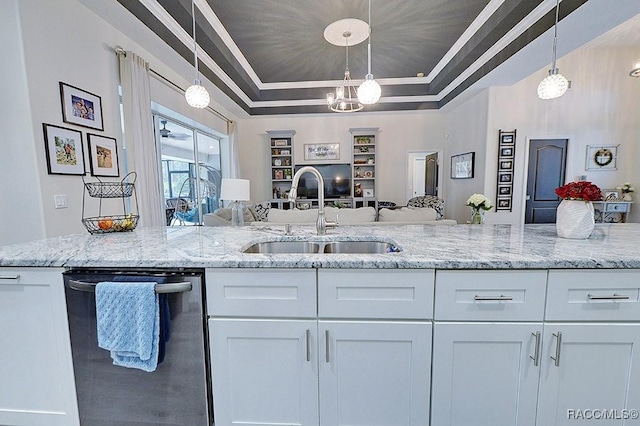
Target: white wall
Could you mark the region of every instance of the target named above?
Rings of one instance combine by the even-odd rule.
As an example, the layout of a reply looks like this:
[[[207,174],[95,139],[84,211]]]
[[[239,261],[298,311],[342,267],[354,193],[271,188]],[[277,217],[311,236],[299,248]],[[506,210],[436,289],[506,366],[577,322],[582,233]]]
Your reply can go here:
[[[2,131],[2,154],[0,158],[0,223],[0,245],[32,240],[45,237],[45,232],[40,195],[40,186],[38,168],[35,159],[35,140],[32,130],[33,126],[29,111],[30,107],[25,65],[22,46],[23,42],[20,27],[18,7],[18,0],[0,0],[0,39],[3,46],[3,65],[0,69],[0,91],[3,101],[0,107],[0,127]],[[41,144],[41,136],[36,141]]]
[[[492,88],[490,92],[487,148],[488,160],[485,182],[485,192],[490,198],[495,199],[495,189],[498,129],[517,130],[513,213],[493,213],[488,216],[488,222],[499,223],[523,223],[525,202],[526,164],[529,139],[546,138],[569,138],[566,181],[576,181],[582,174],[603,189],[611,189],[628,180],[640,187],[640,102],[640,79],[628,77],[632,62],[640,56],[640,48],[616,49],[582,48],[560,59],[558,63],[560,70],[571,82],[572,88],[561,98],[545,101],[537,98],[536,89],[538,84],[546,74],[548,70],[541,70],[511,87]],[[618,145],[617,171],[585,170],[586,145]],[[629,221],[640,222],[640,206],[633,205]]]
[[[0,78],[3,90],[3,98],[12,100],[3,104],[1,117],[4,135],[21,143],[13,144],[0,159],[0,169],[5,182],[16,182],[10,187],[2,186],[2,200],[17,200],[16,204],[3,202],[0,208],[0,244],[27,241],[37,238],[87,232],[81,223],[83,187],[81,176],[48,175],[45,157],[42,123],[48,123],[82,131],[86,169],[88,173],[87,131],[118,139],[120,159],[123,159],[118,94],[119,72],[114,47],[121,46],[138,54],[150,63],[150,67],[182,87],[188,87],[192,74],[192,69],[183,77],[163,62],[182,62],[186,70],[191,67],[165,44],[154,46],[156,57],[76,0],[19,1],[15,0],[0,0],[1,39],[6,48]],[[59,81],[84,89],[101,97],[104,121],[104,132],[62,122],[59,88]],[[152,79],[152,99],[222,133],[226,133],[226,122],[208,111],[189,108],[180,94]],[[53,194],[67,194],[69,208],[54,209]],[[235,118],[213,101],[213,106],[231,119]],[[138,22],[141,37],[151,31]],[[96,211],[88,211],[86,216],[96,216]],[[121,162],[121,178],[125,174]],[[122,212],[105,212],[103,214],[117,214]],[[88,182],[96,179],[87,177]]]
[[[340,159],[336,162],[351,163],[351,139],[350,128],[379,128],[377,140],[377,173],[376,182],[378,199],[395,202],[400,205],[406,204],[405,193],[407,170],[407,151],[444,149],[445,140],[444,135],[445,122],[443,114],[437,111],[416,111],[412,112],[356,114],[335,114],[319,116],[281,116],[259,117],[240,120],[238,124],[239,148],[241,163],[241,177],[250,180],[252,200],[259,201],[271,198],[269,159],[268,130],[295,130],[294,141],[294,163],[303,164],[303,145],[310,143],[341,143]]]
[[[483,193],[485,188],[487,125],[488,101],[488,90],[483,90],[460,106],[448,113],[446,129],[447,135],[447,141],[444,158],[445,171],[444,180],[447,184],[445,192],[445,217],[456,220],[460,223],[465,223],[470,220],[470,209],[465,204],[470,195],[474,193]],[[475,152],[474,179],[450,179],[450,166],[451,156],[469,152]]]

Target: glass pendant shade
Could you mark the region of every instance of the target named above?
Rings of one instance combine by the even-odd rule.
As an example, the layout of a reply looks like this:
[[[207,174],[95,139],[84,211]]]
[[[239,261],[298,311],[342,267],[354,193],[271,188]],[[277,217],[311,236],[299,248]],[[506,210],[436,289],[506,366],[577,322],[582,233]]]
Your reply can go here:
[[[640,59],[639,59],[633,64],[633,68],[630,72],[629,75],[636,78],[640,77]]]
[[[380,99],[381,95],[381,88],[379,84],[374,80],[373,75],[369,73],[365,76],[365,80],[363,82],[358,88],[357,93],[358,99],[362,104],[367,105],[375,104]]]
[[[191,107],[198,108],[205,108],[209,105],[210,101],[210,96],[206,89],[201,85],[199,80],[195,79],[193,85],[188,88],[185,93],[185,97],[187,102]]]
[[[538,97],[545,100],[557,98],[565,94],[569,86],[569,82],[563,75],[559,73],[557,68],[549,71],[549,75],[540,82],[537,89]]]

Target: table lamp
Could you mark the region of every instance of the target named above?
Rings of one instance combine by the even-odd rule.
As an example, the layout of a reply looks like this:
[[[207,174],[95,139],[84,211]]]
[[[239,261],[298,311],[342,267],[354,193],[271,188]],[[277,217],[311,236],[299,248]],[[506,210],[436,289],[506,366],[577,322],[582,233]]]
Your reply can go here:
[[[220,198],[221,200],[232,201],[231,205],[232,215],[232,226],[244,226],[244,201],[250,200],[250,180],[240,179],[222,178]]]

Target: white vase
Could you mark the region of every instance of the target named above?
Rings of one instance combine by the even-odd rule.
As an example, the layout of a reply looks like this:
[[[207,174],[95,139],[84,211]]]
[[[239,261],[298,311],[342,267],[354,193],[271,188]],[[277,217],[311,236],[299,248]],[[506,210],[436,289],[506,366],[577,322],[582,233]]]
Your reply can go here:
[[[632,197],[630,193],[624,193],[623,196],[623,200],[626,201],[630,202],[633,201]]]
[[[589,237],[593,230],[595,225],[593,204],[589,201],[577,200],[562,200],[557,209],[556,227],[558,236],[565,238],[578,239],[585,239]]]

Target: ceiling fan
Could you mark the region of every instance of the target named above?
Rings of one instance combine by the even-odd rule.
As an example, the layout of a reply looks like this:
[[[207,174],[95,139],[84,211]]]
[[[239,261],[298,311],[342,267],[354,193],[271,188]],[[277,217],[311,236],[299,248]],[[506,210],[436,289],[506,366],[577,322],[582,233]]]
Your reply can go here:
[[[166,128],[167,120],[161,120],[162,127],[159,131],[160,135],[164,138],[168,138],[180,140],[186,140],[192,137],[191,136],[191,135],[184,133],[179,133],[173,132],[167,129]]]

